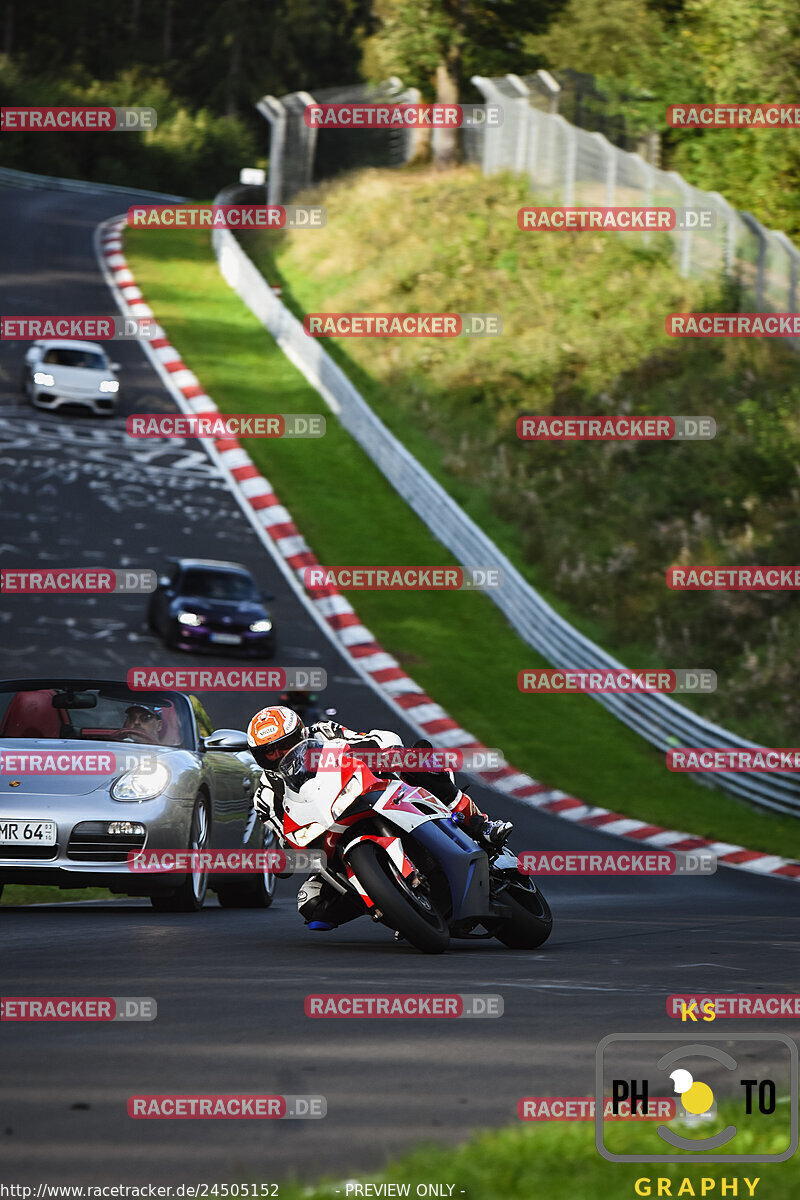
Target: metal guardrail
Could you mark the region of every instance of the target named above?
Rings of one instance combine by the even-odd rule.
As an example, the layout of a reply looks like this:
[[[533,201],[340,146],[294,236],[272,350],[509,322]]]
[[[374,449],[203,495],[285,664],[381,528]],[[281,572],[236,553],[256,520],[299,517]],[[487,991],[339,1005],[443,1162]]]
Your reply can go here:
[[[78,193],[104,193],[122,195],[137,195],[169,201],[180,202],[184,201],[185,197],[129,187],[96,183],[90,181],[76,180],[47,176],[0,167],[0,186],[19,187],[34,189],[70,191]]]
[[[330,407],[345,428],[434,535],[464,565],[496,566],[503,570],[504,587],[487,592],[523,640],[555,666],[566,668],[618,668],[624,665],[576,630],[545,601],[512,563],[385,426],[319,341],[304,334],[302,325],[281,302],[229,230],[214,230],[211,241],[223,276]],[[593,697],[661,751],[677,745],[752,748],[758,745],[705,720],[669,697],[658,694],[603,694]],[[800,781],[790,773],[750,774],[710,774],[697,777],[762,807],[800,816]]]

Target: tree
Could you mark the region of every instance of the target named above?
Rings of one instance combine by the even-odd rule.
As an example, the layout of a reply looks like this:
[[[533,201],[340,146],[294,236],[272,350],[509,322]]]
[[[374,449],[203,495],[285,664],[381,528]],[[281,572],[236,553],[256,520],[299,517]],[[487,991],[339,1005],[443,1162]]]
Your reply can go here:
[[[524,73],[542,64],[541,54],[531,54],[525,47],[525,35],[544,29],[547,22],[563,5],[564,0],[497,0],[493,3],[482,0],[376,0],[375,11],[380,23],[377,33],[366,43],[364,61],[364,73],[375,81],[397,75],[408,85],[418,88],[424,99],[444,104],[458,103],[469,89],[468,82],[473,74],[503,74],[510,71]],[[436,165],[449,166],[459,160],[459,142],[457,130],[442,128],[437,144]]]

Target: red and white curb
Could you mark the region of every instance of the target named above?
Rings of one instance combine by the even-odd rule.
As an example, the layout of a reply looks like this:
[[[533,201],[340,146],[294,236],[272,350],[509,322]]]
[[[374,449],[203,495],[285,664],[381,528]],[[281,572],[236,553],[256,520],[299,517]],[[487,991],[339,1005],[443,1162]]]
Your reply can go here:
[[[486,749],[439,706],[378,643],[347,600],[333,587],[304,588],[304,568],[320,565],[272,487],[236,439],[214,439],[214,458],[219,462],[259,529],[268,535],[273,552],[299,582],[298,593],[326,625],[359,674],[368,679],[407,720],[439,748]],[[677,851],[711,850],[722,865],[759,874],[800,880],[800,862],[724,842],[714,842],[684,832],[669,830],[582,801],[550,788],[508,765],[498,770],[474,773],[478,780],[513,799],[573,823],[641,843]],[[141,341],[182,411],[194,414],[220,411],[158,325],[155,338]],[[98,255],[122,309],[135,318],[155,317],[136,284],[122,251],[122,233],[127,222],[117,218],[100,227]]]

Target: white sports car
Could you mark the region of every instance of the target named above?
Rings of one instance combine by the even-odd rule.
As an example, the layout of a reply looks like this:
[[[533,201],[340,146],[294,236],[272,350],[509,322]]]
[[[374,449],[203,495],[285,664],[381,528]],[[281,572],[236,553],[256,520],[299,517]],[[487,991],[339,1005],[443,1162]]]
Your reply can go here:
[[[78,406],[90,409],[95,415],[109,415],[115,411],[119,393],[119,382],[116,375],[120,365],[109,361],[103,348],[96,343],[65,340],[36,340],[26,351],[22,379],[22,389],[37,408],[55,411],[63,407]]]

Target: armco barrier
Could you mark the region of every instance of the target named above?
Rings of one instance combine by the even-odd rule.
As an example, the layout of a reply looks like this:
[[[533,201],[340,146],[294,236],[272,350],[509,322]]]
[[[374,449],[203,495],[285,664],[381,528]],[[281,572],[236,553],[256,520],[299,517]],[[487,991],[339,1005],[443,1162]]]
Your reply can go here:
[[[485,748],[429,696],[380,645],[344,596],[334,588],[326,588],[313,595],[301,585],[304,568],[319,564],[288,511],[236,438],[204,440],[205,451],[225,478],[259,540],[271,556],[297,598],[358,675],[419,735],[429,738],[433,745],[477,750]],[[474,779],[512,799],[548,816],[638,844],[682,851],[707,850],[715,854],[721,867],[800,882],[800,862],[780,856],[655,825],[596,805],[591,805],[537,781],[508,763],[499,770],[471,772]],[[216,406],[159,325],[156,339],[141,341],[141,347],[180,411],[187,413],[218,412]],[[112,219],[97,228],[95,241],[99,264],[122,313],[133,317],[156,317],[144,300],[121,248],[125,218]]]
[[[0,186],[17,187],[32,189],[69,191],[83,194],[92,193],[127,195],[139,195],[166,201],[179,202],[184,201],[184,197],[117,185],[102,184],[89,181],[68,179],[41,175],[0,167]]]
[[[621,663],[576,630],[552,609],[498,548],[383,424],[319,341],[304,334],[302,324],[281,302],[229,230],[215,229],[211,237],[221,273],[332,410],[343,425],[440,542],[464,565],[478,564],[501,567],[505,586],[486,592],[524,641],[555,666],[567,668],[623,667]],[[735,747],[753,747],[757,744],[743,739],[706,720],[664,695],[605,694],[595,695],[597,701],[661,751],[673,745]],[[800,785],[791,774],[721,774],[702,777],[755,804],[787,814],[800,815]]]

